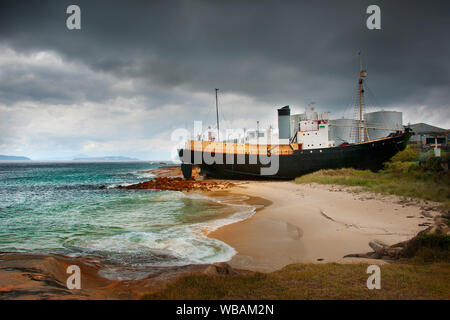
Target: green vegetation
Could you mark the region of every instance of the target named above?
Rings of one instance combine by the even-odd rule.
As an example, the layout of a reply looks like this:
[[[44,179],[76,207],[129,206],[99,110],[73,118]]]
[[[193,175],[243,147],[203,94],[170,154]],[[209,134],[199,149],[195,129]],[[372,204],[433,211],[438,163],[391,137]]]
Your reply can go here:
[[[419,236],[411,241],[414,241],[413,245],[417,247],[416,252],[414,256],[411,260],[413,263],[417,263],[421,264],[435,262],[446,262],[450,263],[450,235],[430,234],[425,234],[420,236]]]
[[[440,202],[446,210],[450,209],[450,173],[444,171],[440,163],[440,158],[429,156],[420,165],[418,160],[420,156],[418,151],[410,148],[399,153],[386,163],[384,169],[375,173],[367,170],[346,169],[328,170],[322,170],[294,179],[298,183],[306,183],[337,184],[349,186],[359,186],[371,191],[384,194],[393,194],[406,197],[418,198]]]
[[[434,248],[442,250],[449,250],[450,246],[450,235],[427,234],[426,234],[422,234],[424,235],[421,235],[416,238],[419,242],[421,247]]]
[[[381,290],[369,290],[366,286],[368,275],[366,271],[368,265],[364,264],[295,264],[287,266],[281,270],[269,274],[255,273],[248,275],[227,275],[217,276],[195,275],[184,277],[173,283],[168,285],[159,292],[145,296],[144,299],[450,299],[450,263],[442,263],[428,264],[391,264],[381,266]]]
[[[420,154],[419,149],[407,148],[405,150],[396,154],[391,160],[393,162],[402,162],[415,161],[419,158]]]

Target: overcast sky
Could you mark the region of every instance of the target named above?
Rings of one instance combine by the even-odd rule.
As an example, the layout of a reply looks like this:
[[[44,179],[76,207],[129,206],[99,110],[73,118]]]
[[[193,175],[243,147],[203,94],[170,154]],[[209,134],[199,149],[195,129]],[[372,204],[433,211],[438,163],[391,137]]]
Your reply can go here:
[[[332,118],[352,117],[359,69],[358,51],[362,50],[364,66],[368,69],[368,109],[402,110],[404,123],[424,122],[446,128],[450,128],[450,1],[366,1],[362,0],[326,1],[205,0],[201,1],[37,1],[13,0],[0,3],[0,154],[23,155],[36,159],[71,159],[75,156],[123,155],[147,159],[168,159],[174,143],[170,141],[172,132],[178,128],[191,128],[194,120],[201,120],[206,125],[215,124],[214,88],[220,88],[221,128],[255,127],[258,119],[263,127],[276,124],[276,108],[287,104],[296,112],[301,112],[312,100],[319,111],[330,111]],[[368,30],[366,26],[366,7],[375,3],[381,7],[381,30]],[[66,26],[66,9],[72,3],[81,7],[81,30],[68,30]]]

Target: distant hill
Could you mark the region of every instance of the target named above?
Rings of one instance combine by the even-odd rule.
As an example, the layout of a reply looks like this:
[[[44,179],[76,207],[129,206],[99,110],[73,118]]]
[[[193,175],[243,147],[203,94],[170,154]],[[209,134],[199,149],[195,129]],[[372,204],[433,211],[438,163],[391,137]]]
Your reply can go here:
[[[14,156],[4,155],[0,155],[0,160],[31,160],[30,158],[22,156]]]
[[[140,160],[136,158],[135,158],[119,156],[106,156],[102,157],[89,157],[75,158],[72,160],[81,161],[127,161]]]

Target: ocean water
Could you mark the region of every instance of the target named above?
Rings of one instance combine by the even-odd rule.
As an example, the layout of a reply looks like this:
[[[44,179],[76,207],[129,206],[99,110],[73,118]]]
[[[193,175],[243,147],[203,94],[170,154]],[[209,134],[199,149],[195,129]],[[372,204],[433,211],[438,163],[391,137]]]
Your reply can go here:
[[[17,162],[13,163],[0,163],[0,251],[48,253],[57,253],[73,256],[97,257],[108,267],[104,276],[115,278],[126,278],[142,276],[150,273],[153,269],[197,263],[208,263],[229,260],[235,253],[234,249],[219,240],[208,238],[207,233],[221,226],[248,218],[254,213],[254,207],[229,203],[231,199],[214,199],[195,194],[185,194],[175,191],[117,189],[117,185],[127,185],[151,179],[153,174],[142,172],[159,166],[147,162]]]

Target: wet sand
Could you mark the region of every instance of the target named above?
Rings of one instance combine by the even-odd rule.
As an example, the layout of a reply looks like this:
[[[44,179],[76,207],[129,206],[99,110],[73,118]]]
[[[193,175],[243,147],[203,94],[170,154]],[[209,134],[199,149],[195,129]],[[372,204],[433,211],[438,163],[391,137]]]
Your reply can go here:
[[[375,240],[391,245],[411,238],[432,223],[434,219],[422,216],[424,202],[406,201],[398,197],[377,195],[367,192],[353,192],[338,186],[296,184],[292,182],[257,182],[253,181],[230,189],[231,193],[243,194],[264,199],[270,203],[247,220],[223,227],[209,234],[209,236],[225,242],[233,247],[238,252],[229,263],[232,267],[236,268],[267,272],[279,269],[290,263],[322,263],[331,262],[348,263],[365,261],[363,259],[343,258],[347,254],[367,252],[372,251],[368,242]],[[432,216],[440,213],[431,210],[426,213]],[[377,263],[383,262],[377,259]]]

